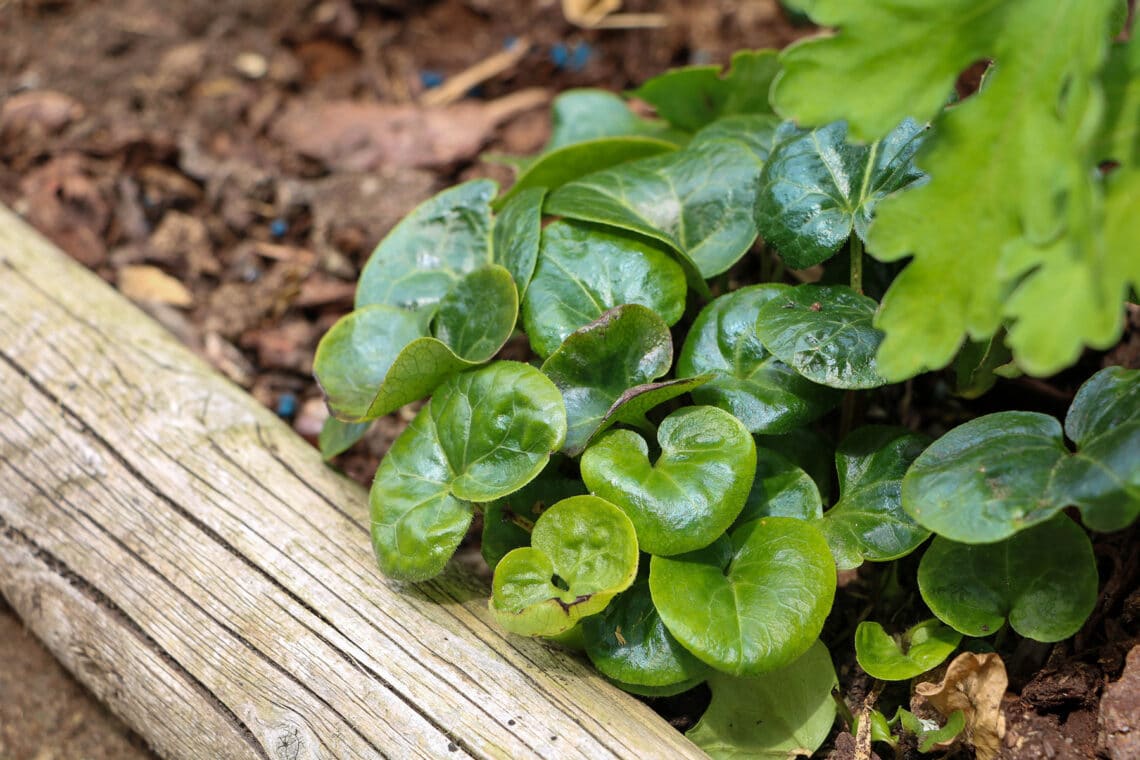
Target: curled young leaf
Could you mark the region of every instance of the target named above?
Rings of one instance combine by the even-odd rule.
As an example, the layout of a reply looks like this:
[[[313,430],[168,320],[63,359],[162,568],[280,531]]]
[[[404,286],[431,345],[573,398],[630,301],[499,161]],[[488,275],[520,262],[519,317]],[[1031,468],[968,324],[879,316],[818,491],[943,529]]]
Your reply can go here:
[[[743,288],[715,299],[701,311],[689,332],[678,359],[677,373],[680,378],[712,373],[712,378],[692,393],[696,402],[716,406],[732,413],[753,433],[786,433],[816,419],[834,407],[840,396],[836,391],[810,382],[770,352],[757,334],[757,319],[764,305],[788,293],[791,288],[778,284],[765,284]]]
[[[621,510],[598,497],[586,495],[560,501],[542,514],[535,525],[530,546],[513,550],[500,560],[495,570],[490,608],[496,619],[507,630],[523,635],[555,636],[571,629],[583,618],[601,612],[615,595],[629,587],[636,577],[638,562],[637,540],[632,525]]]
[[[924,554],[918,570],[919,589],[925,602],[939,619],[966,635],[986,636],[998,630],[1008,617],[1011,627],[1021,635],[1040,641],[1058,641],[1076,633],[1092,610],[1097,597],[1098,573],[1091,543],[1083,530],[1065,515],[1057,515],[1048,521],[1022,531],[1004,541],[981,545],[959,544],[938,536]]]
[[[844,286],[824,285],[801,285],[785,290],[762,306],[758,317],[757,336],[772,354],[811,381],[833,388],[860,389],[879,387],[888,383],[878,374],[875,356],[884,334],[871,325],[877,304],[871,299]]]
[[[581,476],[589,490],[622,508],[634,524],[642,551],[659,555],[679,554],[708,546],[732,524],[745,503],[756,468],[756,447],[746,428],[730,414],[713,407],[685,407],[669,415],[660,426],[657,437],[661,452],[655,462],[649,462],[649,448],[644,438],[631,430],[614,430],[599,438],[581,457]]]
[[[727,758],[765,760],[787,760],[792,757],[812,755],[827,738],[836,717],[836,705],[831,692],[837,685],[837,676],[826,647],[817,640],[802,656],[782,668],[758,677],[742,678],[715,672],[708,678],[713,697],[701,720],[685,735],[713,758]]]
[[[652,556],[649,581],[653,601],[669,631],[694,655],[719,670],[736,675],[758,675],[788,665],[805,652],[818,637],[833,600],[836,584],[836,569],[825,539],[811,523],[792,518],[770,517],[749,522],[703,549],[674,557]]]
[[[956,649],[962,637],[961,633],[946,626],[936,619],[929,619],[910,628],[897,639],[889,636],[879,623],[868,621],[861,622],[855,632],[855,651],[860,667],[874,678],[890,681],[909,680],[938,666]]]
[[[608,309],[624,304],[639,304],[653,310],[670,326],[683,315],[687,288],[684,273],[680,266],[654,243],[621,231],[569,221],[557,221],[544,228],[538,263],[523,306],[523,321],[532,346],[539,356],[550,356],[571,333],[597,319]]]

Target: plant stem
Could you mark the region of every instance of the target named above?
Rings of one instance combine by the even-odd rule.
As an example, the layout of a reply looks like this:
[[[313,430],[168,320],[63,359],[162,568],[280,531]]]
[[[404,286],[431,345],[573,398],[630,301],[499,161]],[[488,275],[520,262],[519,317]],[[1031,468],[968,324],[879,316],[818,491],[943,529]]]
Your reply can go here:
[[[863,275],[863,243],[858,234],[853,231],[849,239],[850,267],[850,287],[861,295],[863,292],[863,287],[862,283]]]

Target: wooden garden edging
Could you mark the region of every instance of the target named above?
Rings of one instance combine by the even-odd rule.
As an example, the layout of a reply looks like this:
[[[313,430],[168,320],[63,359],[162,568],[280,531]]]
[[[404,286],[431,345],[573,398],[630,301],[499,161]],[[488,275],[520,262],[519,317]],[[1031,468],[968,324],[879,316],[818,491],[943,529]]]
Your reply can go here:
[[[61,661],[161,754],[173,758],[441,757],[664,758],[704,757],[702,753],[642,704],[608,685],[581,661],[534,641],[506,635],[494,626],[485,607],[486,588],[452,569],[437,581],[413,586],[388,581],[376,571],[369,542],[365,491],[333,471],[283,422],[212,370],[131,304],[0,206],[0,592]]]

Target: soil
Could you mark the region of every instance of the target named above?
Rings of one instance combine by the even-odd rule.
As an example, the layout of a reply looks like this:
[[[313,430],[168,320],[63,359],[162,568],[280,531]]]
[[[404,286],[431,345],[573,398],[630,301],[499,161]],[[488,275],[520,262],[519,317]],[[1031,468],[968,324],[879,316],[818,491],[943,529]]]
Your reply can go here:
[[[624,90],[673,65],[727,62],[735,49],[782,46],[812,31],[792,23],[774,0],[627,0],[621,10],[656,14],[663,26],[588,30],[567,22],[557,0],[187,0],[0,0],[0,198],[76,259],[119,288],[203,357],[314,441],[326,413],[311,375],[313,350],[321,334],[351,306],[355,277],[377,241],[413,206],[449,184],[481,175],[509,183],[508,169],[479,159],[483,153],[522,154],[538,151],[550,133],[548,102],[558,92],[580,85]],[[1140,640],[1139,568],[1129,536],[1098,541],[1106,586],[1097,610],[1078,638],[1055,646],[1021,651],[1010,641],[1005,757],[1138,757],[1140,655],[1128,653]],[[147,749],[63,671],[0,605],[0,758],[143,757]],[[923,422],[936,433],[1004,398],[1034,398],[1045,411],[1062,412],[1076,385],[1064,378],[1045,384],[1004,385],[979,405]],[[877,569],[850,576],[826,635],[843,641],[885,585]],[[350,476],[368,483],[380,457],[411,416],[404,410],[378,422],[361,446],[336,461]],[[448,79],[476,64],[507,58],[494,74],[434,109],[423,103],[448,92]],[[657,709],[683,730],[697,718],[708,693],[658,702]],[[843,693],[852,707],[861,704],[870,682],[853,661],[837,662]],[[1089,362],[1140,363],[1140,311],[1132,311],[1133,325],[1113,354]],[[922,413],[924,399],[944,402],[945,389],[920,387],[898,400],[901,418]],[[824,750],[836,758],[857,757],[853,736],[837,733]]]

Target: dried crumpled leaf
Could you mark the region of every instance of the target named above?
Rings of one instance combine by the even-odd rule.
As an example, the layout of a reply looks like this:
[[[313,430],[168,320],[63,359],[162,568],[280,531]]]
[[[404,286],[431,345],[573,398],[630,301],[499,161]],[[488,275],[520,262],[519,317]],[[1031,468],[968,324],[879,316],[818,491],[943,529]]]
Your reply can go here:
[[[118,281],[120,291],[129,298],[136,301],[157,302],[182,307],[190,306],[193,302],[193,296],[181,282],[156,267],[150,266],[128,266],[120,270]]]
[[[955,710],[961,710],[965,718],[964,736],[975,748],[978,760],[995,760],[1000,750],[1000,743],[1005,733],[1005,720],[1001,710],[1001,702],[1008,685],[1008,679],[1004,663],[997,653],[978,654],[965,651],[951,662],[942,681],[938,684],[927,682],[916,684],[915,693],[922,697],[944,717],[949,717]]]

